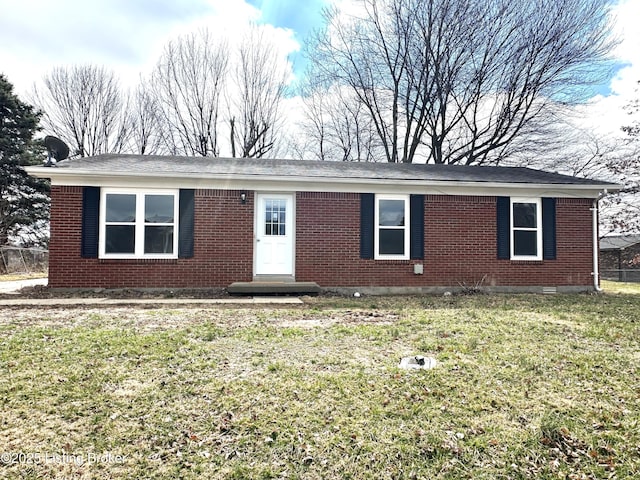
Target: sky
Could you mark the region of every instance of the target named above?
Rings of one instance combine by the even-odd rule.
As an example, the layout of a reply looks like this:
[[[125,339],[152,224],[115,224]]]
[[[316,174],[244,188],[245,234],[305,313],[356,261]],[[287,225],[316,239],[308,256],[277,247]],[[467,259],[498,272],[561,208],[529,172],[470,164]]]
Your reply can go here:
[[[113,69],[126,87],[136,84],[140,76],[149,73],[167,42],[173,38],[205,26],[233,41],[252,22],[270,26],[269,32],[293,62],[294,73],[300,74],[304,68],[304,59],[301,53],[306,37],[322,23],[321,11],[331,0],[0,0],[0,70],[14,86],[16,93],[25,99],[33,85],[56,66],[91,63]],[[614,53],[619,68],[609,83],[598,90],[603,93],[593,98],[584,115],[584,122],[603,131],[617,132],[620,126],[628,123],[628,117],[623,108],[631,99],[639,97],[640,65],[640,29],[636,27],[640,17],[640,0],[620,0],[611,10],[614,16],[613,33],[620,41]]]
[[[203,27],[232,40],[239,37],[247,25],[252,22],[273,26],[271,33],[294,63],[298,72],[303,65],[301,49],[306,37],[321,21],[321,10],[326,0],[66,0],[0,0],[0,72],[6,75],[19,95],[29,91],[33,83],[40,80],[56,66],[91,63],[105,66],[116,71],[124,84],[135,84],[140,75],[150,71],[169,40]]]
[[[585,116],[586,123],[603,132],[615,133],[619,132],[621,126],[629,125],[629,117],[624,108],[631,100],[640,98],[640,30],[637,25],[640,18],[640,0],[622,0],[612,9],[613,23],[613,35],[619,42],[613,53],[618,65],[618,69],[616,73],[611,79],[606,89],[602,89],[606,94],[600,94],[593,98],[591,104],[585,111]]]

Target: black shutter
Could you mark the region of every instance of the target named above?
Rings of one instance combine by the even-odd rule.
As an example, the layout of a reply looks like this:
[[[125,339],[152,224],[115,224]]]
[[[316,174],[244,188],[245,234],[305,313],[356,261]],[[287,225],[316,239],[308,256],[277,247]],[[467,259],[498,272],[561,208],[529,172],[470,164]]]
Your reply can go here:
[[[179,235],[178,258],[190,258],[194,256],[194,205],[195,189],[181,189],[179,193]]]
[[[410,259],[424,259],[424,195],[410,195]]]
[[[82,210],[81,254],[82,258],[98,258],[99,219],[100,187],[83,187]]]
[[[375,194],[361,194],[360,198],[361,202],[360,215],[360,258],[366,259],[370,259],[374,258],[374,220],[375,198]]]
[[[543,239],[543,259],[548,260],[556,260],[556,198],[542,198],[542,217]]]
[[[497,259],[510,259],[510,220],[511,216],[510,209],[510,197],[497,197]]]

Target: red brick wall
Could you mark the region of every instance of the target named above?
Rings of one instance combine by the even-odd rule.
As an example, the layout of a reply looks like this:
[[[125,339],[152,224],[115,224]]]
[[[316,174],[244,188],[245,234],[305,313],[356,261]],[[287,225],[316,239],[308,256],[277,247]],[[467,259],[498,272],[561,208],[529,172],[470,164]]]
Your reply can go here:
[[[246,204],[242,205],[239,199],[240,191],[204,190],[195,190],[195,222],[194,257],[189,259],[153,260],[107,260],[80,258],[81,232],[82,188],[52,186],[51,228],[49,274],[49,285],[58,288],[83,287],[98,287],[121,288],[129,287],[158,288],[164,287],[177,288],[195,287],[199,288],[225,286],[235,281],[248,281],[252,280],[253,260],[253,194],[248,192]]]
[[[502,286],[587,286],[592,284],[591,201],[580,199],[557,199],[557,260],[534,262],[515,262],[496,259],[496,197],[426,195],[425,218],[425,261],[385,261],[361,259],[359,255],[360,241],[359,223],[360,198],[358,194],[305,192],[296,194],[296,280],[314,281],[325,287],[354,286],[473,286],[484,278],[483,285]],[[162,260],[114,260],[84,259],[80,257],[82,188],[53,186],[52,201],[49,284],[53,287],[155,287],[184,288],[224,287],[235,281],[251,281],[253,269],[253,193],[249,191],[246,204],[240,204],[239,191],[197,190],[195,197],[195,220],[194,257],[190,259]],[[424,263],[424,275],[413,274],[413,263]]]
[[[496,249],[496,197],[489,197],[428,195],[425,199],[425,261],[386,261],[361,259],[359,255],[359,214],[360,202],[358,194],[310,193],[298,193],[297,198],[297,230],[296,279],[300,281],[315,281],[324,286],[473,286],[482,281],[484,286],[586,286],[592,284],[591,201],[580,199],[557,199],[557,259],[537,262],[498,260]],[[424,274],[416,276],[413,272],[413,263],[424,263]]]

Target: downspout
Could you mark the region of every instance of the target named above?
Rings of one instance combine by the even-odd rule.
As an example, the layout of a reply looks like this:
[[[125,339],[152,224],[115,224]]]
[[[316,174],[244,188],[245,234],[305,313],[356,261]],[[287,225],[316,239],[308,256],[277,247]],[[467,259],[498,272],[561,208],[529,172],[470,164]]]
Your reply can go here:
[[[593,202],[593,205],[591,209],[592,213],[592,222],[593,244],[593,283],[595,291],[599,293],[603,291],[600,286],[599,277],[600,277],[599,270],[599,250],[598,227],[598,202],[601,197],[607,194],[606,188]]]

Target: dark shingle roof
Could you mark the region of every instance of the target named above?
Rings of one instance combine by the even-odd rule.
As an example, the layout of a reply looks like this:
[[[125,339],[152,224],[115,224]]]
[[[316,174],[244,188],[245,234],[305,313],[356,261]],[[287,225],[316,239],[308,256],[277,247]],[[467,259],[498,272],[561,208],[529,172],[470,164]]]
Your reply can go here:
[[[232,175],[255,176],[298,177],[331,179],[340,178],[383,180],[407,180],[441,182],[480,182],[518,184],[605,186],[617,187],[610,183],[521,167],[406,164],[286,160],[270,159],[237,159],[202,157],[103,154],[98,156],[62,161],[54,168],[71,171],[88,171],[107,174],[139,174],[175,176],[184,176],[198,175],[206,177]]]
[[[640,235],[614,235],[606,237],[600,239],[600,250],[615,250],[627,248],[636,244],[640,243]]]

